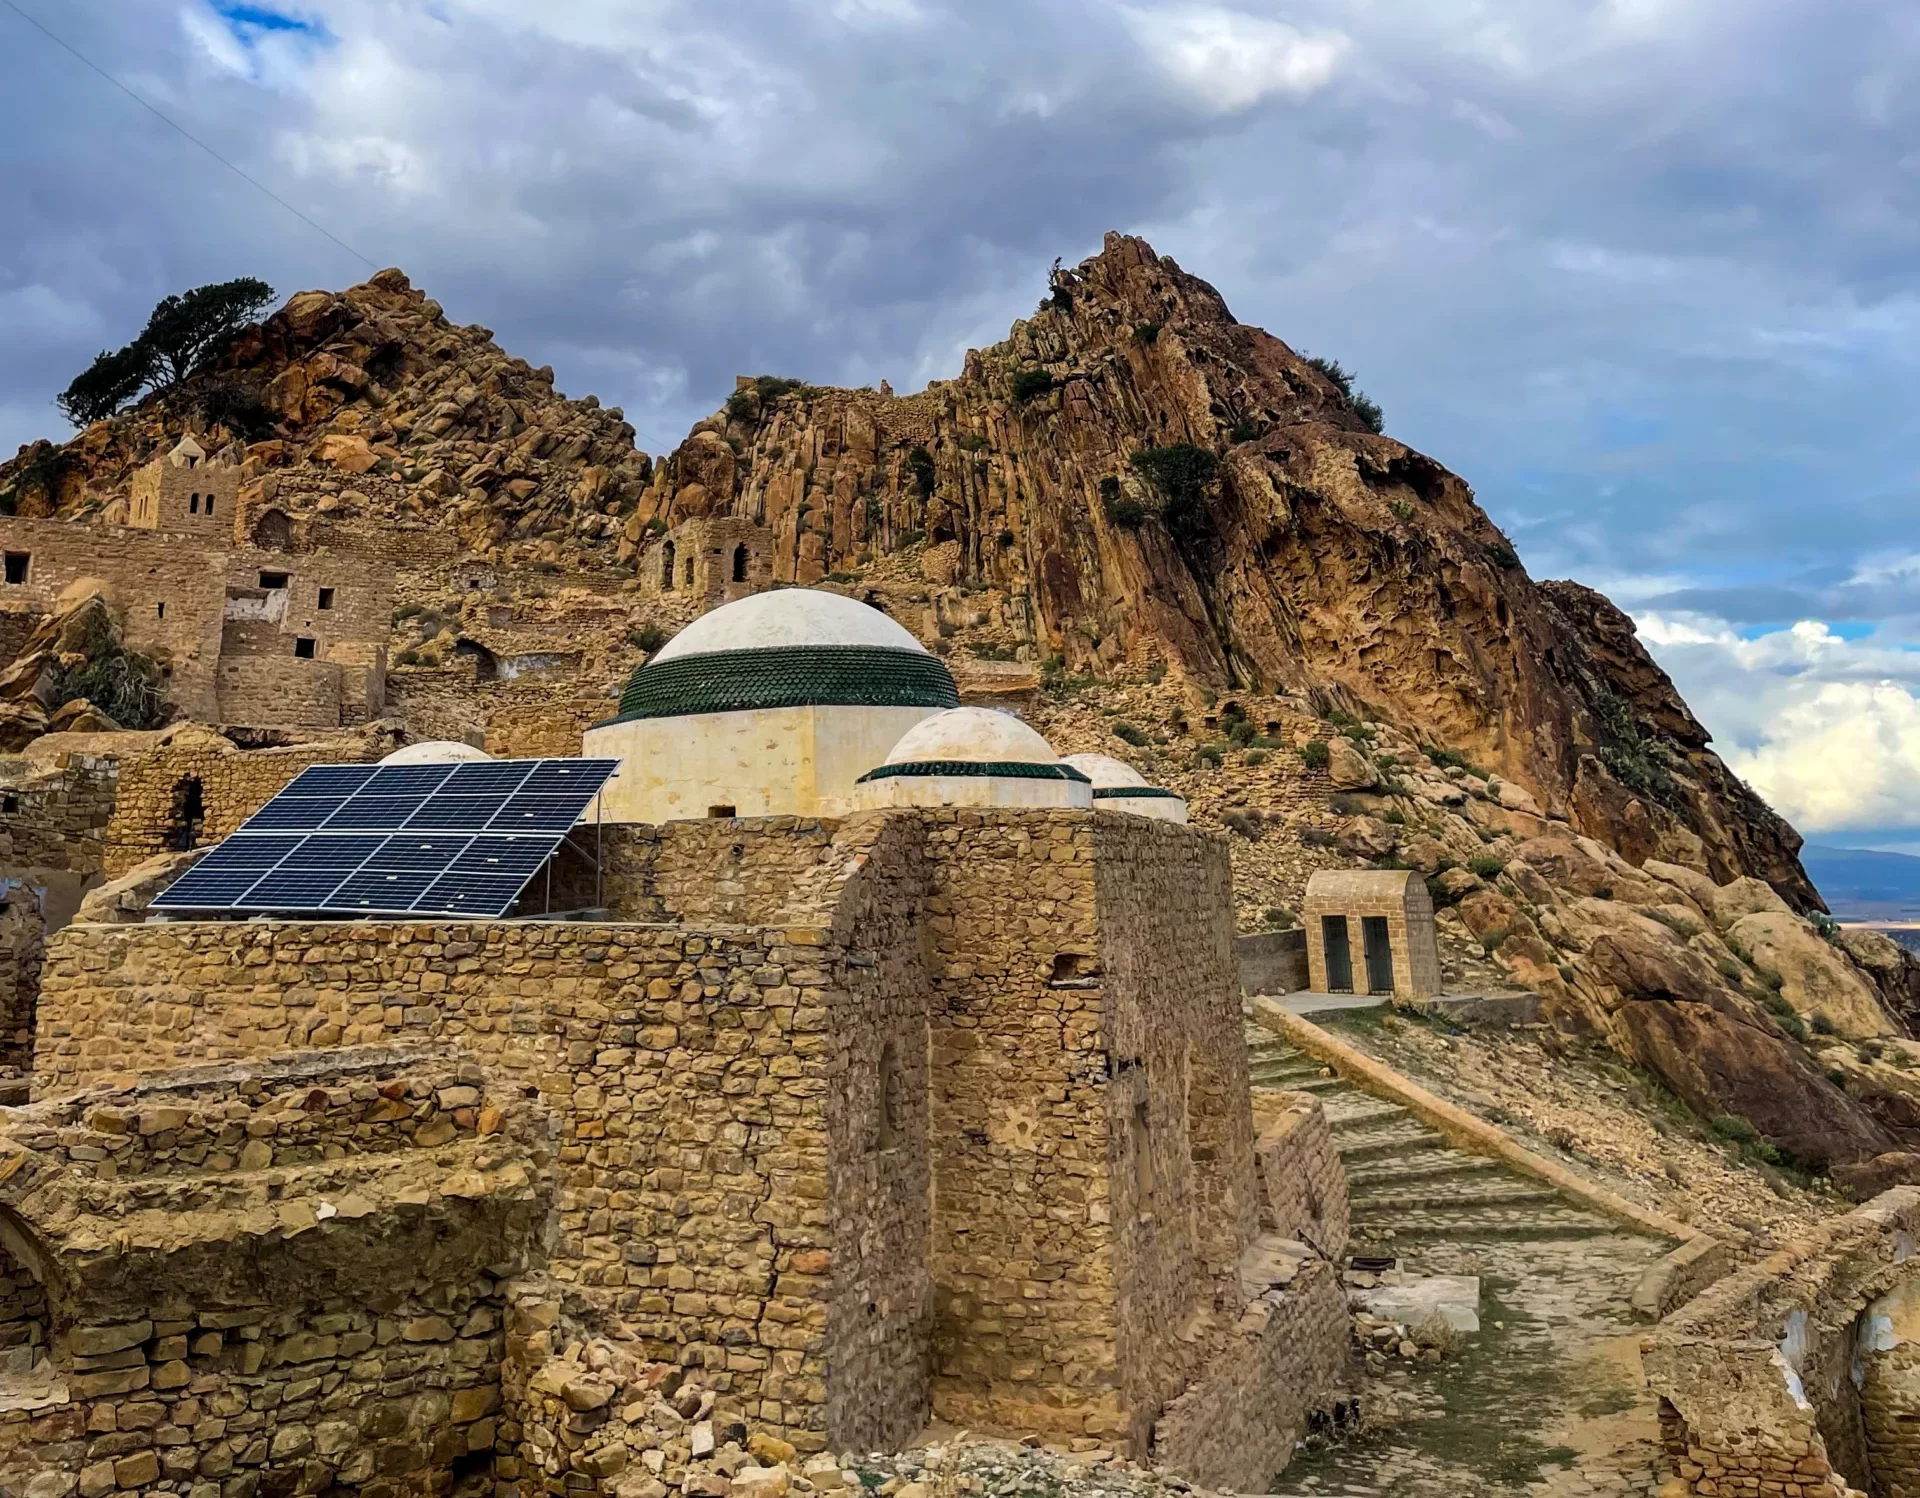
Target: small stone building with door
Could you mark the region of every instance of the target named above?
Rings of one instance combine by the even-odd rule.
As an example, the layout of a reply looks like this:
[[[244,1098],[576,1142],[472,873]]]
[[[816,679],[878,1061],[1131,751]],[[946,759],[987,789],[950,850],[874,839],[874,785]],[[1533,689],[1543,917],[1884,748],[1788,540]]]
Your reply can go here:
[[[645,549],[637,567],[643,595],[660,598],[685,597],[708,609],[766,590],[773,582],[770,530],[751,521],[731,517],[713,516],[690,519],[654,539]]]
[[[1390,995],[1402,999],[1430,998],[1440,992],[1440,971],[1433,903],[1422,878],[1416,871],[1334,870],[1316,872],[1309,881],[1303,911],[1311,989],[1318,992]]]
[[[156,661],[167,699],[194,720],[259,727],[332,728],[376,719],[385,707],[386,642],[391,622],[393,568],[326,549],[297,553],[262,549],[237,535],[238,467],[212,459],[190,436],[135,474],[129,498],[110,507],[108,524],[0,516],[0,641],[25,639],[35,623],[91,591],[106,597],[127,647]]]

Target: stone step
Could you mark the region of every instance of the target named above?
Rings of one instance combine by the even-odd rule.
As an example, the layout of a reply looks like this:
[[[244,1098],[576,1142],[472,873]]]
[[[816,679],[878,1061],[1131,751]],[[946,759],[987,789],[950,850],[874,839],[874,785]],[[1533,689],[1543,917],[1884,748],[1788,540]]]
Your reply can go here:
[[[1352,1227],[1356,1241],[1364,1244],[1392,1242],[1578,1238],[1601,1236],[1619,1231],[1618,1227],[1606,1218],[1568,1206],[1527,1205],[1457,1209],[1430,1208],[1402,1211],[1390,1216],[1357,1219]]]
[[[1430,1185],[1407,1187],[1396,1184],[1385,1190],[1357,1191],[1349,1197],[1354,1218],[1388,1218],[1403,1212],[1433,1209],[1461,1210],[1563,1202],[1558,1192],[1549,1187],[1528,1182],[1522,1178],[1512,1177],[1467,1185],[1445,1180]]]
[[[1334,1137],[1335,1148],[1343,1163],[1409,1155],[1428,1151],[1443,1144],[1442,1136],[1409,1116],[1402,1121],[1382,1127],[1339,1134]]]
[[[1356,1162],[1347,1172],[1350,1188],[1416,1183],[1436,1179],[1501,1177],[1509,1174],[1505,1166],[1495,1160],[1466,1154],[1455,1149],[1443,1147],[1380,1160]]]
[[[1349,1091],[1329,1094],[1323,1100],[1323,1110],[1330,1128],[1336,1135],[1398,1119],[1412,1118],[1411,1114],[1402,1105],[1378,1099],[1363,1093]]]
[[[1269,1079],[1253,1078],[1250,1085],[1259,1090],[1285,1091],[1324,1095],[1341,1091],[1346,1086],[1339,1078],[1324,1078],[1315,1076]]]

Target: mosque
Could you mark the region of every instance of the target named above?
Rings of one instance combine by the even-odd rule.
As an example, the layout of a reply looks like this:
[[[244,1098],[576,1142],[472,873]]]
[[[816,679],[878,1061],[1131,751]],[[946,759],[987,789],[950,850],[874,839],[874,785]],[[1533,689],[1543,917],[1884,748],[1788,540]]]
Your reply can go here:
[[[961,705],[946,666],[885,614],[837,595],[791,588],[747,597],[706,613],[632,674],[613,718],[586,731],[581,760],[490,761],[464,746],[412,746],[383,766],[311,767],[154,902],[155,920],[67,926],[50,943],[37,1019],[33,1105],[0,1126],[0,1264],[23,1398],[73,1406],[71,1420],[0,1425],[0,1485],[37,1494],[76,1459],[63,1431],[171,1431],[166,1473],[258,1472],[260,1492],[441,1493],[476,1472],[517,1494],[716,1495],[699,1443],[652,1413],[684,1379],[726,1441],[805,1453],[899,1447],[934,1421],[1128,1453],[1211,1487],[1263,1491],[1315,1414],[1340,1397],[1350,1324],[1336,1262],[1344,1251],[1345,1182],[1314,1104],[1256,1120],[1249,1087],[1225,839],[1186,823],[1184,803],[1103,755],[1064,758],[1015,716]],[[552,900],[566,920],[458,903],[529,876],[498,848],[555,808],[595,892]],[[116,1162],[79,1200],[48,1185],[74,1169],[68,1153]],[[224,907],[177,894],[226,860]],[[323,845],[358,862],[287,871],[296,849]],[[274,1410],[267,1440],[205,1411]],[[328,822],[363,802],[406,823]],[[252,856],[283,860],[271,899]]]

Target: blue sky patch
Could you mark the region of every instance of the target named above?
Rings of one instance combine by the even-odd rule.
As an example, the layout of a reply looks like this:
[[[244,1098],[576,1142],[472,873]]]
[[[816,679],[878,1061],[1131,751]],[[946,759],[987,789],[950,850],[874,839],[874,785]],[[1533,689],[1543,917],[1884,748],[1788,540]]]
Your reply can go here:
[[[223,3],[216,0],[212,7],[242,41],[251,41],[265,33],[291,33],[318,40],[328,36],[324,26],[317,22],[310,21],[263,6],[247,4]]]

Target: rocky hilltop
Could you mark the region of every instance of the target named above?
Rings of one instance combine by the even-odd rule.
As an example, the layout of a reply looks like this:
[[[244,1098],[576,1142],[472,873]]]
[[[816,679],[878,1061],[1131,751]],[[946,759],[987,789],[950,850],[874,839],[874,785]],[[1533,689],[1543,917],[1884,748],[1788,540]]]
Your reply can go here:
[[[750,379],[658,466],[638,450],[620,411],[558,394],[551,373],[503,353],[485,328],[460,326],[392,269],[345,293],[303,292],[183,387],[56,450],[41,444],[0,469],[0,496],[30,513],[86,514],[123,493],[131,472],[187,425],[241,446],[250,493],[288,509],[353,503],[393,520],[451,531],[476,558],[580,569],[631,567],[649,535],[705,514],[749,518],[771,530],[780,580],[853,584],[900,552],[924,551],[924,574],[978,599],[975,615],[1006,625],[1010,652],[1104,679],[1169,669],[1199,688],[1295,694],[1316,709],[1379,718],[1474,758],[1634,862],[1656,856],[1724,879],[1757,874],[1801,910],[1820,904],[1797,859],[1800,837],[1724,768],[1703,730],[1617,608],[1577,583],[1536,583],[1462,480],[1424,456],[1372,430],[1339,384],[1276,337],[1238,322],[1214,289],[1135,238],[1110,234],[1100,255],[1053,275],[1050,296],[998,346],[969,353],[961,376],[910,396]]]

